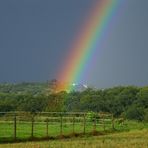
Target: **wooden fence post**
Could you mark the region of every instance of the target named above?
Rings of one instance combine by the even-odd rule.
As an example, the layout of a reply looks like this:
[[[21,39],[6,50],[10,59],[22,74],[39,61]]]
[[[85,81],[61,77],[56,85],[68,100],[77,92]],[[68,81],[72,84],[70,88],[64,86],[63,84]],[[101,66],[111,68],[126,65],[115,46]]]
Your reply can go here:
[[[31,138],[35,137],[34,136],[34,116],[32,116],[31,127]]]
[[[112,113],[112,129],[115,129],[114,124],[114,117]]]
[[[103,128],[105,132],[105,115],[103,115]]]
[[[16,140],[16,115],[14,115],[14,140]]]
[[[94,125],[93,132],[96,132],[96,114],[94,117]]]
[[[61,113],[60,120],[60,136],[62,136],[63,132],[63,118]]]
[[[46,135],[48,138],[48,117],[46,120]]]
[[[84,129],[83,133],[85,134],[86,132],[86,118],[84,113],[84,122],[83,120],[84,124]]]
[[[75,117],[73,115],[73,135],[75,132],[75,128],[74,130],[75,126]]]

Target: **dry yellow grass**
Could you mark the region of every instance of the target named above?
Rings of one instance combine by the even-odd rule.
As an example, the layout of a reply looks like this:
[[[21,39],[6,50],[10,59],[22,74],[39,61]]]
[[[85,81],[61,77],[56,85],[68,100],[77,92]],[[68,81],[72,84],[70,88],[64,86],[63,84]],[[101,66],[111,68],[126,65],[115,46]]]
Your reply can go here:
[[[2,144],[1,143],[0,148],[148,148],[148,129],[145,129],[141,130],[136,130],[128,132],[124,132],[111,134],[103,136],[90,137],[84,138],[74,138],[67,140],[53,140],[41,142],[28,142],[24,143],[8,144]]]

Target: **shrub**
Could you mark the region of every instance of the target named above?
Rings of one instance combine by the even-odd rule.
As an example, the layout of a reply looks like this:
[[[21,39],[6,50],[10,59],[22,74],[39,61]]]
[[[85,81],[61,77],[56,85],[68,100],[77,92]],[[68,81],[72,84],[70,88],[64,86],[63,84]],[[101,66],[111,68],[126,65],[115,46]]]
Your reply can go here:
[[[143,108],[136,105],[131,105],[133,106],[129,107],[125,114],[128,119],[131,119],[140,121],[144,120],[144,109]]]

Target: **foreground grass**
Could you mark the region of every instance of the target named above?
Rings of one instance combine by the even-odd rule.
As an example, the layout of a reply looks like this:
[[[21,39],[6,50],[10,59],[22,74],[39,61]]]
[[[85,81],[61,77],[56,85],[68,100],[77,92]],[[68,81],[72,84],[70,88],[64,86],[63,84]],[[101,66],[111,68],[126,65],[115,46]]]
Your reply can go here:
[[[41,142],[30,142],[11,144],[2,144],[1,143],[0,148],[39,148],[73,148],[77,147],[82,148],[95,148],[99,147],[99,148],[103,147],[108,148],[147,148],[148,146],[148,129],[144,129],[140,130],[132,130],[132,131],[116,133],[102,136],[90,137],[72,138],[73,139],[63,140],[64,139],[58,140],[53,140]]]

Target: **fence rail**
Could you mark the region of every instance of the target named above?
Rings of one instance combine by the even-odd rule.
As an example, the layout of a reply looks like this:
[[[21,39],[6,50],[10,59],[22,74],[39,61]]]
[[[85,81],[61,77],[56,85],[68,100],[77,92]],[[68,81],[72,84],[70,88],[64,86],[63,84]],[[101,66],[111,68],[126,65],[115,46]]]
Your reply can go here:
[[[112,114],[104,113],[99,113],[91,114],[84,112],[42,112],[38,113],[22,112],[0,112],[0,142],[9,140],[25,139],[32,138],[38,138],[60,136],[71,134],[83,133],[84,134],[91,132],[96,132],[101,131],[110,130],[115,128],[115,122],[114,118]]]

